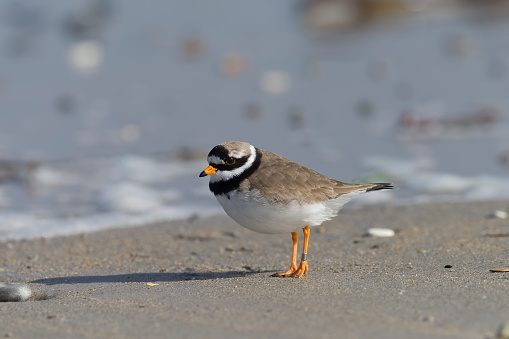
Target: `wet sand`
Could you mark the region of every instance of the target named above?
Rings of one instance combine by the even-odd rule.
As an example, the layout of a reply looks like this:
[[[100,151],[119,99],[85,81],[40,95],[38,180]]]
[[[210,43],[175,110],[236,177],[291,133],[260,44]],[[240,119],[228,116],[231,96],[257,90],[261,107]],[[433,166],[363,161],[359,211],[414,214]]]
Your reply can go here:
[[[269,277],[272,273],[288,269],[291,251],[291,235],[262,235],[244,229],[225,216],[172,222],[72,236],[0,243],[0,282],[27,282],[35,293],[28,302],[0,303],[0,337],[27,338],[138,338],[142,337],[219,338],[263,337],[270,338],[494,338],[498,325],[509,320],[509,273],[491,273],[490,268],[509,267],[509,220],[487,218],[495,210],[509,210],[509,201],[474,203],[445,203],[413,206],[381,207],[342,211],[339,217],[312,231],[308,254],[310,272],[302,279]],[[386,227],[396,230],[396,236],[388,238],[366,237],[366,231],[372,227]]]

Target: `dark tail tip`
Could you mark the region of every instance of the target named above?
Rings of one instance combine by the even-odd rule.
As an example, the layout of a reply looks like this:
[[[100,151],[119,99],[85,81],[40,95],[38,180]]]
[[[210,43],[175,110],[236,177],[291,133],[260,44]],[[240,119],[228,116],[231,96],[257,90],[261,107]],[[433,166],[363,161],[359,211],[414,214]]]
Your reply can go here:
[[[373,191],[383,190],[388,189],[395,189],[395,188],[392,183],[375,183],[373,187],[367,189],[366,192]]]

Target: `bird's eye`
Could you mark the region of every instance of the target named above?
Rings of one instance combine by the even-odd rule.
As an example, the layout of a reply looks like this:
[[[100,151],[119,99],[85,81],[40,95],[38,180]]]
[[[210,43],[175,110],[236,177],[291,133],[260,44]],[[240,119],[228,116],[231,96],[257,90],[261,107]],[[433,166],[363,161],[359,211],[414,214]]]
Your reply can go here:
[[[228,165],[232,165],[236,162],[235,158],[229,158],[225,160],[225,163]]]

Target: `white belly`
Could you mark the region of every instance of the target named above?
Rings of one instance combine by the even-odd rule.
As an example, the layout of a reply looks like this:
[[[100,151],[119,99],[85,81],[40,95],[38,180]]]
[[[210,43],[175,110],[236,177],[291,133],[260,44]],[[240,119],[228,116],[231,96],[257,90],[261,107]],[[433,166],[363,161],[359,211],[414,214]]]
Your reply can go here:
[[[339,211],[351,198],[360,192],[355,192],[344,195],[338,198],[321,203],[303,205],[293,202],[287,205],[274,204],[270,204],[256,192],[252,192],[249,194],[239,194],[235,191],[229,193],[230,199],[225,195],[216,196],[218,201],[229,216],[242,226],[254,231],[262,233],[287,233],[301,230],[305,226],[313,227],[322,224],[324,221],[329,220],[337,215]]]

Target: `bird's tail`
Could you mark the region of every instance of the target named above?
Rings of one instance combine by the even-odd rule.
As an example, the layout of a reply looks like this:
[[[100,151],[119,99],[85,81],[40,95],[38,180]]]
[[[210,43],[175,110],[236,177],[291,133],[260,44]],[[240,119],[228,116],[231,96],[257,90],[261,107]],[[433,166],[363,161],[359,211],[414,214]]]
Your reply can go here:
[[[395,188],[392,183],[373,183],[372,186],[366,189],[366,192],[382,190],[389,189],[395,189]]]

